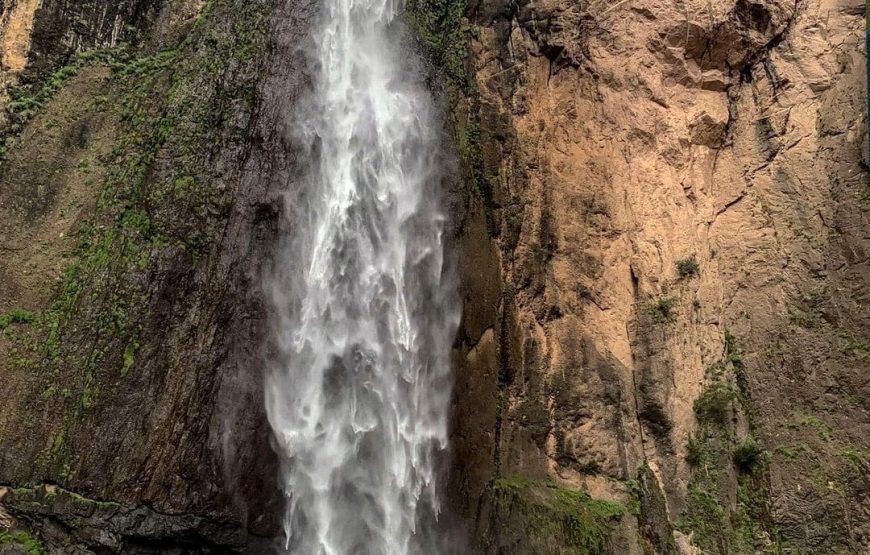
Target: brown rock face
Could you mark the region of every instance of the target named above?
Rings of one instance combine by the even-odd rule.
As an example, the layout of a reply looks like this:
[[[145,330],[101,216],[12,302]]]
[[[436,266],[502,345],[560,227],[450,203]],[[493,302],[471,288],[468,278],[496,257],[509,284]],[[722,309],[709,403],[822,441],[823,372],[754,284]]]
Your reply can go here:
[[[6,90],[7,86],[12,83],[17,75],[26,65],[27,57],[33,25],[34,16],[39,3],[39,0],[26,0],[19,2],[11,2],[0,5],[0,111],[4,108],[9,99]],[[0,115],[0,125],[4,125],[6,120],[5,109]]]
[[[493,190],[485,208],[496,223],[488,239],[479,226],[467,228],[459,248],[480,262],[467,278],[467,354],[460,368],[456,448],[462,475],[549,477],[618,500],[643,464],[651,468],[665,492],[667,515],[687,534],[698,528],[695,496],[710,492],[726,515],[753,504],[737,496],[749,489],[727,455],[715,487],[700,483],[697,469],[686,460],[689,439],[709,434],[695,404],[721,379],[732,382],[742,402],[727,419],[729,453],[751,434],[767,450],[762,509],[749,511],[764,522],[754,545],[696,543],[713,552],[773,549],[775,543],[848,553],[870,550],[867,483],[856,476],[868,470],[867,343],[868,240],[863,5],[853,2],[763,0],[666,2],[636,0],[569,4],[563,2],[481,3],[472,14],[474,29],[469,63],[478,94],[484,173]],[[482,415],[465,424],[466,403],[490,414],[491,432],[479,432]],[[482,304],[499,295],[498,315]],[[463,491],[474,493],[485,486],[480,480]],[[490,387],[465,389],[480,378]]]
[[[25,0],[20,2],[13,2],[8,6],[4,6],[0,15],[2,34],[2,58],[0,62],[4,71],[19,71],[23,69],[26,63],[35,12],[39,4],[39,0]]]

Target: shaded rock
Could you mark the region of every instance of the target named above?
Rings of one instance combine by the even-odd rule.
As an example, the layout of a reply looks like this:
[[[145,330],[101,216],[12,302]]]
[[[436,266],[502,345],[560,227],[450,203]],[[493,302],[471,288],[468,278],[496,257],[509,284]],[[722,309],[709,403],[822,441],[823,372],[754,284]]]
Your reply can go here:
[[[728,121],[728,115],[727,110],[721,110],[720,113],[712,114],[706,111],[704,111],[695,116],[689,124],[689,129],[690,139],[693,144],[702,145],[712,148],[717,148],[722,146],[726,133]]]

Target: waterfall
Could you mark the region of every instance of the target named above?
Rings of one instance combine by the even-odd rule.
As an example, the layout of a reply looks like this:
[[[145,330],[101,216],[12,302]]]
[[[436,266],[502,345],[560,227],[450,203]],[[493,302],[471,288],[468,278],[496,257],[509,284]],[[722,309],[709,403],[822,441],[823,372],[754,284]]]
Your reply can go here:
[[[266,384],[266,407],[281,465],[280,483],[286,496],[284,549],[293,554],[316,555],[435,553],[437,549],[421,540],[439,513],[435,465],[438,452],[446,447],[451,380],[449,354],[459,315],[451,280],[445,278],[443,245],[444,219],[439,200],[438,125],[397,16],[398,5],[385,0],[323,0],[322,14],[313,31],[310,52],[311,90],[292,117],[293,140],[301,150],[306,178],[287,192],[288,234],[268,284],[273,303],[273,344]]]

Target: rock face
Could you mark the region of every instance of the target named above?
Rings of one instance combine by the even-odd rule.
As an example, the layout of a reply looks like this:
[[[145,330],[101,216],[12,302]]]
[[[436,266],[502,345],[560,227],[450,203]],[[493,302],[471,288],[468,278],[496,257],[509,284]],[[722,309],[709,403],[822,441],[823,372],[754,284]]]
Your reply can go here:
[[[476,550],[486,553],[862,553],[870,550],[870,390],[870,294],[864,5],[852,0],[523,1],[415,0],[407,5],[407,19],[432,67],[432,92],[443,100],[446,135],[459,162],[449,182],[452,238],[465,308],[455,352],[456,389],[448,500]],[[56,552],[208,552],[263,548],[262,538],[276,535],[274,469],[260,395],[265,313],[258,278],[280,232],[278,191],[294,182],[293,146],[284,142],[283,119],[305,81],[297,47],[317,6],[307,2],[177,1],[61,2],[17,0],[0,6],[5,119],[0,120],[0,329],[0,482],[13,492],[0,497],[0,529],[25,527]],[[0,551],[25,541],[0,535]],[[58,501],[43,484],[61,485]]]
[[[223,552],[277,534],[276,473],[261,396],[261,367],[265,310],[258,276],[277,238],[280,205],[275,195],[291,181],[292,153],[283,143],[283,117],[304,79],[296,45],[305,35],[307,12],[304,2],[279,7],[263,2],[217,1],[197,11],[191,2],[141,10],[114,5],[122,21],[153,42],[78,52],[45,77],[12,90],[0,178],[0,210],[2,214],[0,282],[2,397],[0,408],[0,484],[16,487],[57,484],[87,500],[111,501],[123,515],[142,513],[142,527],[129,534],[112,514],[87,523],[106,522],[108,539],[74,531],[79,514],[64,512],[69,505],[3,502],[7,510],[61,553],[77,549],[131,552],[146,544],[155,552]],[[64,3],[63,25],[75,26],[92,11],[92,3]],[[97,25],[73,49],[103,45],[104,27]],[[171,526],[160,520],[165,515],[185,517]],[[214,538],[200,530],[222,530]]]
[[[467,67],[474,77],[483,181],[489,189],[481,207],[490,218],[489,234],[468,227],[463,245],[481,260],[464,282],[469,289],[459,404],[488,406],[491,416],[485,430],[477,419],[457,418],[457,451],[488,445],[487,461],[469,458],[460,474],[479,478],[468,485],[470,515],[488,474],[547,477],[616,499],[643,466],[663,490],[667,517],[708,552],[749,552],[787,545],[800,549],[850,553],[868,550],[867,464],[867,336],[868,244],[863,6],[857,2],[792,1],[666,2],[566,2],[482,3],[469,11],[473,33]],[[739,469],[730,458],[748,439],[757,440],[761,469]],[[717,400],[729,414],[718,426],[705,424],[705,401]],[[686,449],[723,454],[712,481],[697,476],[713,463]],[[738,515],[760,523],[755,531],[734,523]],[[657,551],[671,551],[658,540],[647,538]],[[484,376],[490,388],[466,386]],[[487,282],[488,295],[479,295],[477,280]]]

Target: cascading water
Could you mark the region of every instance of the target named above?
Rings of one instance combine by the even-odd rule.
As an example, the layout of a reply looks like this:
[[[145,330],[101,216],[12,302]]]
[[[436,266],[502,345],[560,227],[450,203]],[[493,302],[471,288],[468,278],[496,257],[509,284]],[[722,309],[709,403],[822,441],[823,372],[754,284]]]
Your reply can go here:
[[[396,5],[387,0],[325,0],[321,20],[314,33],[311,53],[313,90],[293,117],[293,138],[303,151],[308,172],[301,189],[287,194],[290,233],[269,284],[274,302],[275,353],[266,386],[267,411],[281,462],[281,481],[288,501],[285,515],[286,551],[307,555],[434,553],[438,549],[421,539],[439,512],[435,467],[436,452],[446,446],[450,387],[449,353],[459,316],[450,281],[444,278],[442,235],[445,222],[438,201],[438,144],[431,103],[404,45]]]

